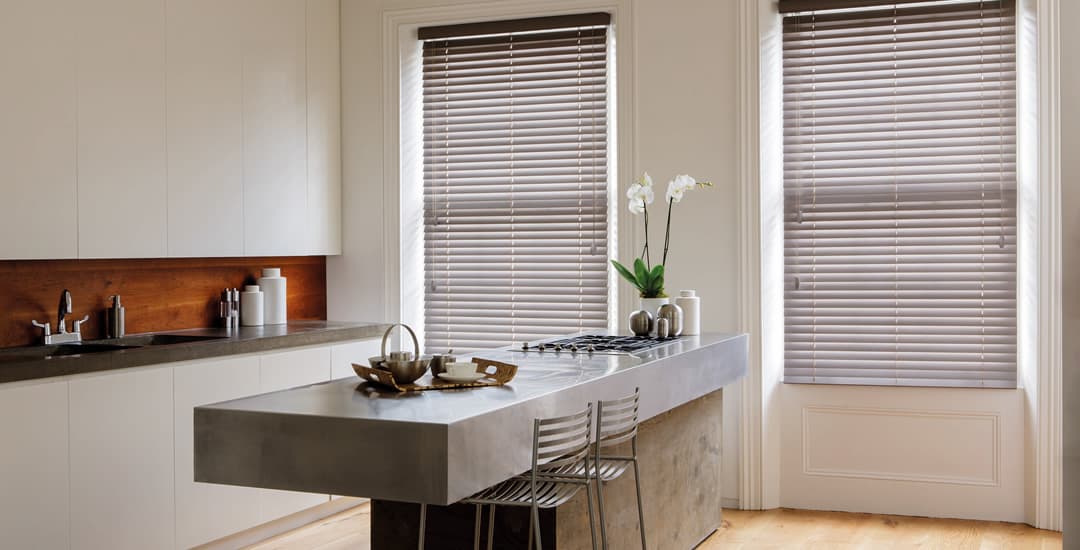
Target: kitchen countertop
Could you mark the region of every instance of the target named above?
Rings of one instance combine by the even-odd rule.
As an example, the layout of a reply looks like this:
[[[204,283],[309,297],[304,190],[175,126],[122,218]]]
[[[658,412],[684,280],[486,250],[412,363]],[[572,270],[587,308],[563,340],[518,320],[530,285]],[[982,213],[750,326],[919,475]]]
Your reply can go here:
[[[625,396],[641,388],[639,415],[643,421],[718,390],[746,374],[748,343],[746,334],[709,334],[685,337],[637,354],[605,355],[539,353],[504,350],[477,352],[473,356],[519,365],[516,378],[503,387],[396,393],[380,390],[354,377],[195,408],[195,479],[199,481],[445,505],[529,469],[533,418],[570,414],[591,401]]]
[[[82,344],[120,344],[145,342],[153,335],[177,335],[209,338],[204,340],[162,345],[146,345],[119,350],[48,357],[42,355],[43,346],[0,349],[0,383],[47,378],[175,362],[214,358],[240,354],[265,352],[282,349],[380,337],[389,325],[372,323],[321,321],[293,321],[283,325],[268,325],[260,327],[242,327],[238,329],[214,328],[195,329],[126,336],[124,339],[88,341]]]

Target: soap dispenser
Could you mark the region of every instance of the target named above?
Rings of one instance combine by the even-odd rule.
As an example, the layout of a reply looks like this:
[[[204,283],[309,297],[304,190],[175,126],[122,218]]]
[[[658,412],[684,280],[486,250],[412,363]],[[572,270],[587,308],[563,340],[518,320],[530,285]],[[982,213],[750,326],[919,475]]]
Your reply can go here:
[[[121,299],[119,295],[111,295],[112,304],[107,311],[107,338],[122,338],[125,334],[125,309],[121,304]]]

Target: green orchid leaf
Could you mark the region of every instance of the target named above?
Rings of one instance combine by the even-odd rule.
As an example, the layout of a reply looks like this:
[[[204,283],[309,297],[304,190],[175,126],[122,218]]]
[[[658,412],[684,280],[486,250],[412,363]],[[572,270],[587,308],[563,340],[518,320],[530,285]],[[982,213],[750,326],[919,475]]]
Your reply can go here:
[[[637,258],[634,263],[636,278],[640,285],[644,287],[648,287],[649,271],[644,262],[641,258]]]
[[[663,289],[664,287],[664,266],[661,264],[655,266],[648,274],[648,286],[650,293],[655,296],[660,297],[664,295]]]
[[[617,272],[625,279],[636,287],[640,291],[644,291],[642,285],[631,271],[616,260],[611,260],[612,265],[616,268]]]

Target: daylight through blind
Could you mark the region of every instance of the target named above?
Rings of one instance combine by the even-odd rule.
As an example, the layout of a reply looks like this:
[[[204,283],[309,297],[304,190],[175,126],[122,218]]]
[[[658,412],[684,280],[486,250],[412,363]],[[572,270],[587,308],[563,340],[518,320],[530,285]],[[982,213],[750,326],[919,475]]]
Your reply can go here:
[[[812,11],[785,15],[783,22],[785,333],[785,378],[786,382],[895,385],[1016,387],[1016,76],[1014,7],[1009,1],[908,3],[857,10]]]
[[[557,335],[607,327],[608,189],[607,133],[608,53],[606,13],[572,19],[548,18],[488,24],[422,29],[421,36],[439,36],[423,42],[425,303],[426,346],[430,350],[490,348]],[[451,36],[456,27],[467,36]]]

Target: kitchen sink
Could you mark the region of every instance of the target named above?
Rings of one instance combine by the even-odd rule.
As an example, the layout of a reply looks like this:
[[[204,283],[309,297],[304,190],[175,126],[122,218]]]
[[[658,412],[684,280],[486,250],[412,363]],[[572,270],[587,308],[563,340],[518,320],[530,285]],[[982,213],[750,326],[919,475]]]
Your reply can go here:
[[[185,334],[139,334],[116,339],[89,341],[53,345],[0,349],[0,364],[40,360],[53,358],[103,353],[155,346],[163,346],[220,340],[228,338],[227,336],[216,336]]]
[[[46,359],[56,357],[72,356],[116,351],[135,348],[140,346],[116,344],[86,343],[72,343],[66,344],[5,349],[0,350],[0,363],[29,361]]]
[[[219,340],[229,338],[226,336],[215,336],[180,334],[143,334],[128,336],[117,339],[109,340],[109,342],[114,342],[120,345],[138,347],[170,345],[203,342]]]
[[[45,356],[50,357],[78,355],[116,351],[136,348],[140,346],[111,344],[89,343],[84,343],[80,344],[65,344],[46,347],[47,352]]]

